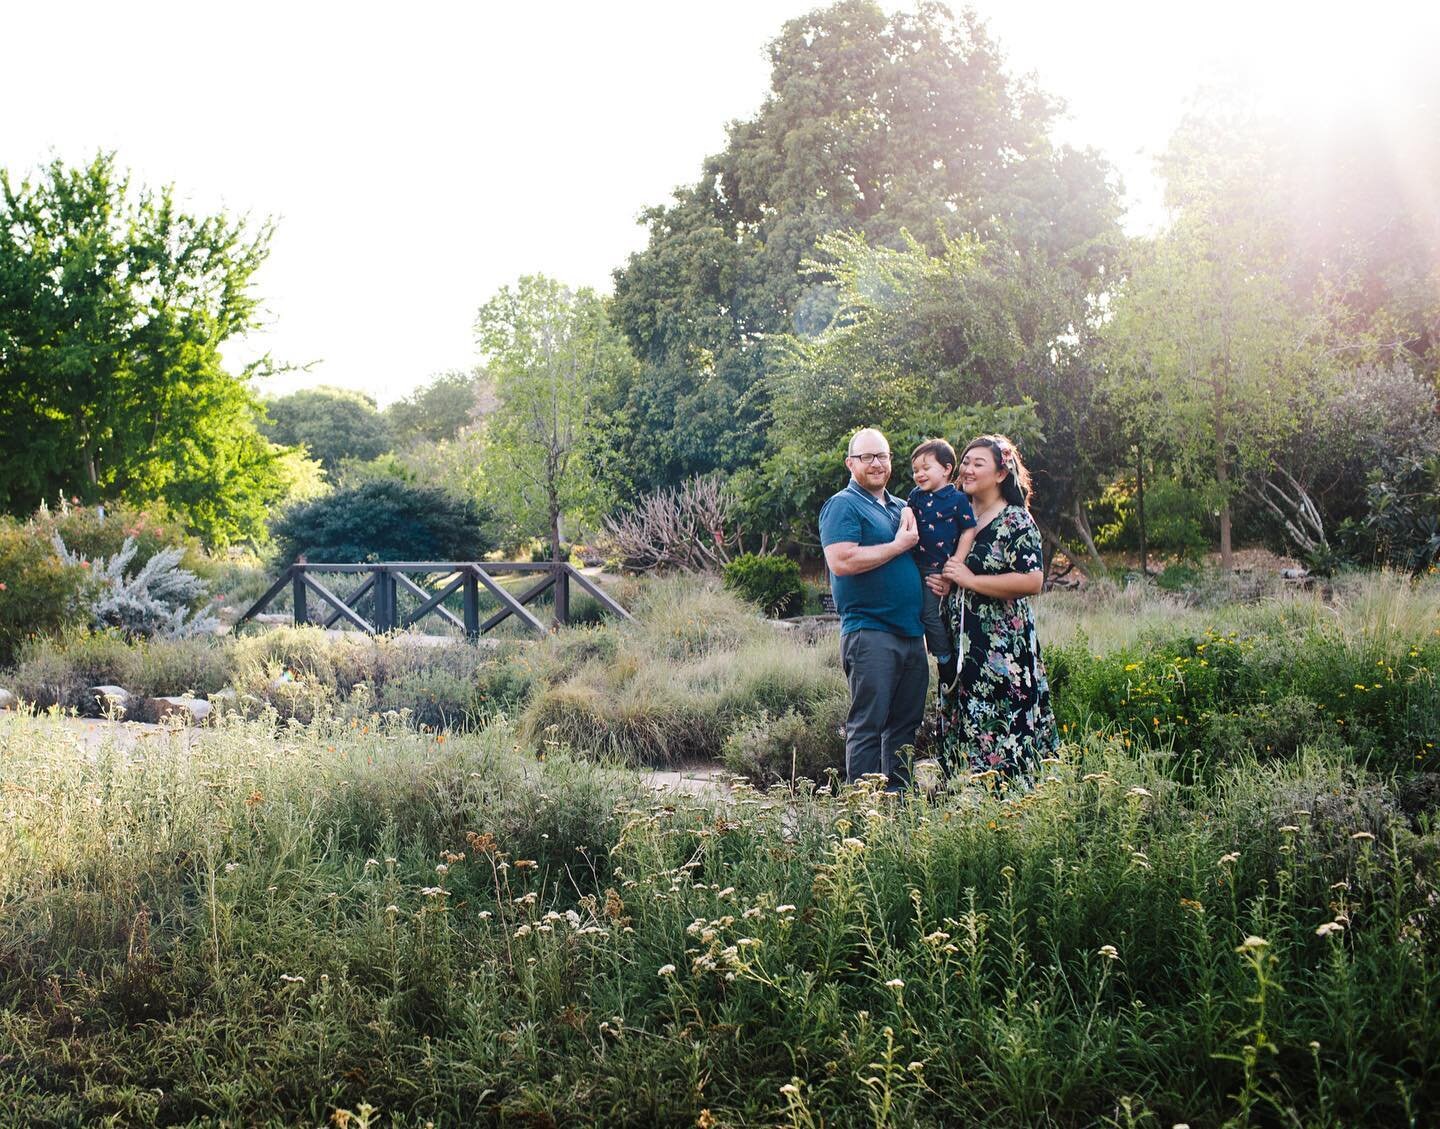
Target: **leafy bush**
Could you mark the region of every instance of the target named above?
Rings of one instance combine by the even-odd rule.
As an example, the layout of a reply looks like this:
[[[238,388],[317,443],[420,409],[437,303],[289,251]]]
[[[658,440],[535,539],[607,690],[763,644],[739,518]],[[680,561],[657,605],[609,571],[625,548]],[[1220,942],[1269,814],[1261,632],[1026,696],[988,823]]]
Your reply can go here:
[[[290,508],[271,527],[282,559],[289,561],[304,557],[313,562],[348,563],[381,560],[408,560],[463,561],[480,559],[494,547],[487,528],[488,512],[472,501],[429,486],[415,485],[391,479],[372,480]]]
[[[179,548],[183,554],[180,565],[193,572],[205,575],[215,564],[204,552],[199,543],[161,503],[155,503],[143,508],[119,501],[89,507],[69,504],[62,500],[55,510],[43,505],[31,518],[30,523],[48,544],[53,544],[57,535],[74,555],[92,562],[117,556],[129,541],[134,547],[133,566],[138,570],[163,551]]]
[[[84,622],[86,617],[84,597],[88,587],[88,571],[60,560],[49,543],[33,525],[22,524],[0,516],[0,666],[11,662],[22,643],[27,639],[60,632]]]
[[[786,557],[745,553],[725,564],[723,572],[724,586],[757,605],[768,615],[778,617],[796,614],[803,604],[805,592],[798,563]]]
[[[738,726],[728,736],[723,747],[723,760],[729,770],[762,786],[778,781],[785,782],[799,779],[824,780],[829,773],[836,772],[844,778],[844,740],[842,728],[848,711],[844,699],[832,699],[811,717],[792,709],[773,717],[767,710]]]
[[[1059,722],[1070,732],[1101,727],[1172,750],[1185,765],[1200,772],[1252,749],[1263,756],[1293,753],[1301,742],[1346,746],[1375,765],[1395,769],[1432,764],[1440,737],[1440,593],[1432,586],[1414,589],[1398,578],[1378,576],[1355,587],[1328,609],[1311,596],[1262,606],[1250,613],[1243,627],[1172,632],[1160,624],[1138,641],[1104,655],[1093,653],[1084,638],[1045,648]]]
[[[100,557],[91,562],[68,550],[58,532],[52,541],[56,552],[64,563],[89,570],[92,584],[87,594],[92,621],[98,629],[116,628],[132,638],[179,638],[214,631],[219,622],[205,610],[190,610],[207,595],[207,587],[193,572],[177,567],[185,551],[177,546],[160,550],[134,572],[126,571],[138,552],[135,541],[127,537],[118,553],[108,559]]]

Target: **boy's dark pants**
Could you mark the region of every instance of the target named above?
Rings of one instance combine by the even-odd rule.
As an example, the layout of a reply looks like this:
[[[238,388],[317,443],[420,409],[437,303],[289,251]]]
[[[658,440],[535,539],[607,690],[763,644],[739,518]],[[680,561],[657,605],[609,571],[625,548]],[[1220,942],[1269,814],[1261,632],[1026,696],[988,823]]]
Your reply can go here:
[[[922,586],[922,597],[921,620],[927,649],[931,657],[938,659],[943,656],[952,656],[955,652],[955,644],[941,611],[941,599],[926,584]],[[938,573],[925,573],[927,578]]]
[[[921,622],[925,632],[926,645],[930,655],[937,659],[938,674],[942,693],[953,684],[958,669],[957,645],[944,618],[941,599],[926,584],[922,590]],[[946,661],[939,661],[941,656],[947,656]]]
[[[866,773],[884,773],[891,789],[905,788],[910,783],[910,765],[899,751],[912,744],[926,704],[929,676],[928,664],[922,638],[898,636],[885,631],[862,629],[841,637],[842,665],[850,690],[850,707],[845,729],[847,782],[853,782]]]

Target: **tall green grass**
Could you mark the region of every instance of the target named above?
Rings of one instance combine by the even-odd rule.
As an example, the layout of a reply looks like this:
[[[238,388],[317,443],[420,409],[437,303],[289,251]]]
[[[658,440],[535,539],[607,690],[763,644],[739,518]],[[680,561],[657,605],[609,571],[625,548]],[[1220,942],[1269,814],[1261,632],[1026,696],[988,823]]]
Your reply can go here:
[[[1440,919],[1434,815],[1407,818],[1390,786],[1329,749],[1305,749],[1281,763],[1240,756],[1202,785],[1177,781],[1164,749],[1097,735],[1067,745],[1034,795],[1002,803],[977,786],[934,805],[855,791],[741,791],[714,799],[655,794],[635,778],[552,747],[537,761],[506,722],[472,734],[422,734],[404,725],[322,717],[307,725],[231,719],[188,746],[164,738],[86,753],[57,718],[9,719],[0,764],[0,961],[0,1121],[28,1125],[337,1125],[368,1107],[372,1125],[1273,1125],[1421,1124],[1440,1103]]]

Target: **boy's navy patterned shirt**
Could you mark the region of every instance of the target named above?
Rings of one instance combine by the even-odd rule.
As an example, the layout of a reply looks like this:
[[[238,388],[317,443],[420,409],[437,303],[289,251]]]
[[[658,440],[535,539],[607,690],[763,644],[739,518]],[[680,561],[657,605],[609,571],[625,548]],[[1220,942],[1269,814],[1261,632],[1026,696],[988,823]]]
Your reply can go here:
[[[947,484],[931,493],[917,487],[908,495],[907,504],[915,511],[920,541],[912,551],[923,574],[940,571],[955,551],[962,531],[976,526],[976,520],[968,497],[953,484]]]

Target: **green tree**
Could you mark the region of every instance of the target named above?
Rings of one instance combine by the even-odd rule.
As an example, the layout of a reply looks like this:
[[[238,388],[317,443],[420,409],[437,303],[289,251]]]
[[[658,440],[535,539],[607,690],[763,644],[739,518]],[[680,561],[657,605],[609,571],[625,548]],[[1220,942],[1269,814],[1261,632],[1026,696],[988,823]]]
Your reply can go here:
[[[485,473],[490,500],[516,537],[544,535],[550,540],[554,560],[563,560],[561,521],[566,512],[593,510],[600,504],[605,438],[594,406],[600,390],[630,379],[635,363],[624,341],[609,319],[605,303],[589,289],[574,291],[545,276],[525,276],[513,287],[505,287],[480,309],[474,326],[499,403],[486,422]]]
[[[244,220],[188,215],[175,204],[172,190],[133,189],[107,153],[80,169],[57,161],[18,185],[0,169],[0,504],[11,512],[30,511],[43,499],[72,494],[91,502],[119,497],[136,503],[163,500],[211,544],[264,535],[265,510],[283,489],[276,463],[278,452],[257,431],[258,406],[245,380],[222,367],[221,346],[255,326],[257,305],[250,282],[267,255],[270,225],[251,231]]]
[[[329,474],[333,475],[344,459],[370,460],[387,451],[391,443],[389,432],[373,398],[361,392],[327,386],[317,386],[271,400],[265,405],[269,420],[264,427],[270,440],[287,447],[304,446]]]
[[[470,371],[454,371],[441,374],[406,397],[389,405],[382,413],[396,448],[402,448],[418,444],[434,444],[455,439],[462,430],[473,425],[487,411],[494,407],[494,397],[485,374],[479,369]]]
[[[1138,243],[1130,273],[1113,297],[1112,316],[1104,330],[1109,369],[1107,390],[1137,437],[1168,454],[1184,477],[1203,488],[1218,511],[1222,568],[1230,570],[1233,559],[1232,505],[1250,477],[1271,467],[1274,452],[1296,432],[1307,400],[1323,393],[1324,368],[1316,306],[1286,269],[1285,229],[1277,223],[1279,182],[1270,173],[1246,107],[1227,102],[1191,116],[1180,128],[1162,164],[1174,221],[1155,239]]]
[[[824,276],[799,270],[825,234],[852,228],[873,244],[902,246],[900,231],[910,229],[937,251],[942,236],[968,234],[1030,252],[1082,279],[1093,278],[1116,243],[1117,201],[1104,164],[1092,155],[1052,146],[1047,134],[1057,106],[1031,87],[1007,76],[996,48],[973,13],[954,18],[936,2],[888,17],[870,0],[847,0],[788,22],[770,48],[771,92],[755,118],[732,124],[724,151],[706,160],[699,181],[677,192],[671,204],[648,210],[649,245],[616,274],[614,312],[644,367],[639,379],[613,388],[626,484],[646,489],[677,482],[690,475],[753,465],[767,451],[768,385],[762,378],[778,361],[775,334],[814,333],[828,325],[836,309]]]
[[[1066,271],[1004,243],[984,244],[973,238],[941,238],[937,254],[906,235],[900,248],[871,245],[857,233],[836,233],[818,243],[837,314],[830,328],[814,338],[793,338],[773,381],[773,437],[778,451],[742,487],[746,505],[784,520],[792,534],[813,538],[813,515],[825,495],[834,490],[847,435],[862,423],[879,426],[901,454],[922,438],[939,435],[958,444],[983,431],[1003,431],[1020,444],[1038,479],[1035,513],[1052,548],[1068,548],[1063,531],[1069,528],[1089,540],[1083,505],[1100,494],[1102,471],[1116,458],[1086,354],[1090,301]],[[896,467],[896,489],[904,485],[908,466]]]

